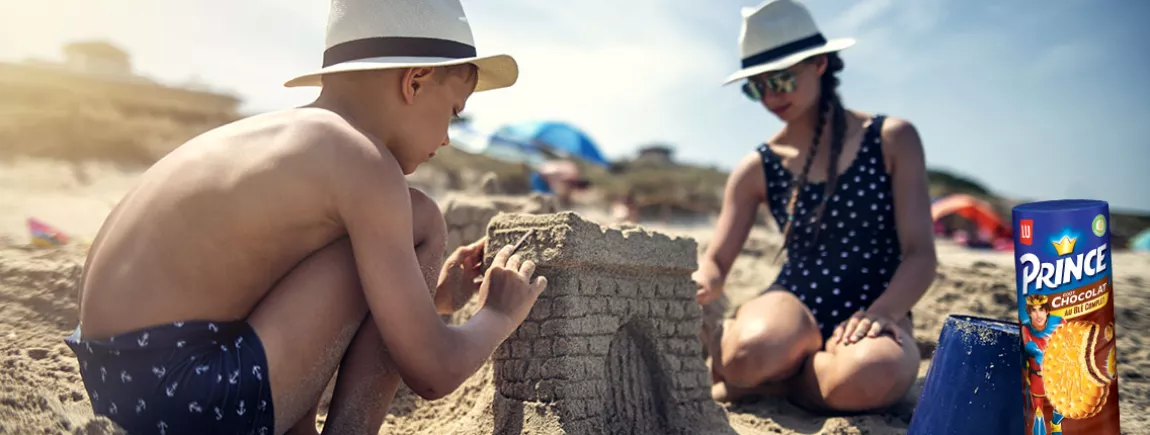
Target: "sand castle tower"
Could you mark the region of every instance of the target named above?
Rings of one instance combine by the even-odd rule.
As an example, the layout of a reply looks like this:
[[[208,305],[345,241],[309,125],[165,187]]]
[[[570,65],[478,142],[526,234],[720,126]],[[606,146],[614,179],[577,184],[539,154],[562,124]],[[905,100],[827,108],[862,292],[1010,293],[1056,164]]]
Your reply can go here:
[[[446,254],[450,254],[456,248],[476,241],[483,237],[490,220],[501,212],[536,214],[553,213],[558,210],[558,204],[553,196],[538,194],[523,196],[496,195],[453,194],[443,202],[442,209],[447,228]]]
[[[702,312],[694,300],[696,289],[689,276],[696,267],[696,242],[637,229],[607,229],[569,212],[542,215],[500,214],[490,221],[487,265],[499,246],[513,243],[533,228],[535,232],[518,253],[538,263],[538,273],[548,277],[549,285],[522,326],[498,349],[494,357],[495,394],[495,434],[520,433],[523,426],[552,428],[556,434],[701,433],[713,428],[722,414],[709,396],[709,374],[699,351],[698,333]]]

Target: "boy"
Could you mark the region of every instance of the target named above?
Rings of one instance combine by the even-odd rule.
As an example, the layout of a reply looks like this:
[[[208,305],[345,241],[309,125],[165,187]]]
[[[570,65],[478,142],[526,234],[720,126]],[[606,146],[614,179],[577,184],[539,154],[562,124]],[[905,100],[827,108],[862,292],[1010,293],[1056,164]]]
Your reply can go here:
[[[311,105],[240,120],[194,138],[152,166],[108,217],[91,248],[81,283],[80,326],[68,341],[77,356],[93,408],[133,433],[315,433],[316,405],[325,385],[340,368],[324,433],[377,433],[401,379],[424,398],[435,399],[456,389],[524,319],[547,280],[532,277],[535,266],[502,248],[480,284],[476,284],[484,248],[483,241],[458,249],[444,262],[445,225],[435,201],[407,186],[405,177],[447,143],[447,126],[473,92],[510,86],[518,78],[515,62],[508,56],[476,57],[471,32],[458,0],[333,0],[322,71],[291,80],[288,85],[323,85],[320,97]],[[438,315],[451,311],[453,294],[471,295],[478,290],[485,305],[466,325],[446,326]]]

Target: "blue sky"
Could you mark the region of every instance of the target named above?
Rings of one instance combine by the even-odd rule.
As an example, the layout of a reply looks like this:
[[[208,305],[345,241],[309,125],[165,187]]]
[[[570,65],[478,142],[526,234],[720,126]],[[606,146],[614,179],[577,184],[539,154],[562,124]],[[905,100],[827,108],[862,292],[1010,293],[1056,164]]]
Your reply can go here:
[[[906,118],[917,124],[926,146],[928,165],[969,175],[1005,195],[1027,199],[1086,197],[1108,200],[1114,208],[1150,210],[1150,152],[1146,143],[1150,135],[1150,57],[1144,48],[1150,32],[1137,18],[1150,16],[1150,1],[1094,2],[1083,0],[949,1],[933,0],[807,0],[818,24],[829,37],[853,36],[859,43],[843,53],[846,63],[841,93],[848,107]],[[489,128],[523,119],[542,118],[568,120],[586,129],[610,156],[626,156],[642,145],[659,140],[676,145],[680,159],[729,167],[781,126],[762,108],[740,96],[737,86],[718,86],[738,63],[739,9],[758,1],[710,0],[586,0],[559,3],[541,0],[463,0],[481,52],[510,52],[520,61],[521,79],[513,88],[474,95],[467,110],[480,126]],[[323,0],[200,0],[195,2],[40,0],[33,2],[0,1],[0,58],[14,60],[30,57],[55,58],[62,43],[83,38],[103,38],[130,50],[138,72],[175,85],[191,80],[240,94],[251,113],[308,103],[316,91],[281,88],[280,84],[293,74],[313,69],[321,57],[328,2]]]

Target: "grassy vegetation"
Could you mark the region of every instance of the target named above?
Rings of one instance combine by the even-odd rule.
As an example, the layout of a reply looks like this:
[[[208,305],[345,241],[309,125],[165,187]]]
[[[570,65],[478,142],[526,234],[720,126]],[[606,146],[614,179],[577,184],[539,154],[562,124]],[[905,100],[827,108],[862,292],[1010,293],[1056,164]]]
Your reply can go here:
[[[191,123],[162,116],[137,115],[127,116],[110,104],[89,103],[63,108],[39,108],[23,106],[0,106],[0,156],[10,157],[21,156],[45,158],[71,162],[98,161],[130,166],[146,166],[153,163],[178,145],[213,127],[219,123]]]
[[[967,177],[944,170],[938,169],[928,169],[928,178],[932,197],[940,197],[953,194],[967,194],[984,199],[991,200],[996,199],[996,196],[988,189],[978,182]]]

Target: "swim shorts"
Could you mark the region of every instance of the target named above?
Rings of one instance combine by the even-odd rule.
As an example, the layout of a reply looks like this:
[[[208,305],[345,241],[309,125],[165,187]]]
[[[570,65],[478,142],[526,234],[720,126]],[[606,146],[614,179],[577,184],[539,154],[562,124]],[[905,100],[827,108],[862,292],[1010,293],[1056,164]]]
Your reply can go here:
[[[151,327],[100,340],[81,340],[80,327],[66,341],[80,363],[81,375],[95,414],[105,416],[132,434],[242,434],[269,435],[274,433],[274,413],[265,351],[255,331],[245,322],[219,322],[193,321]]]

